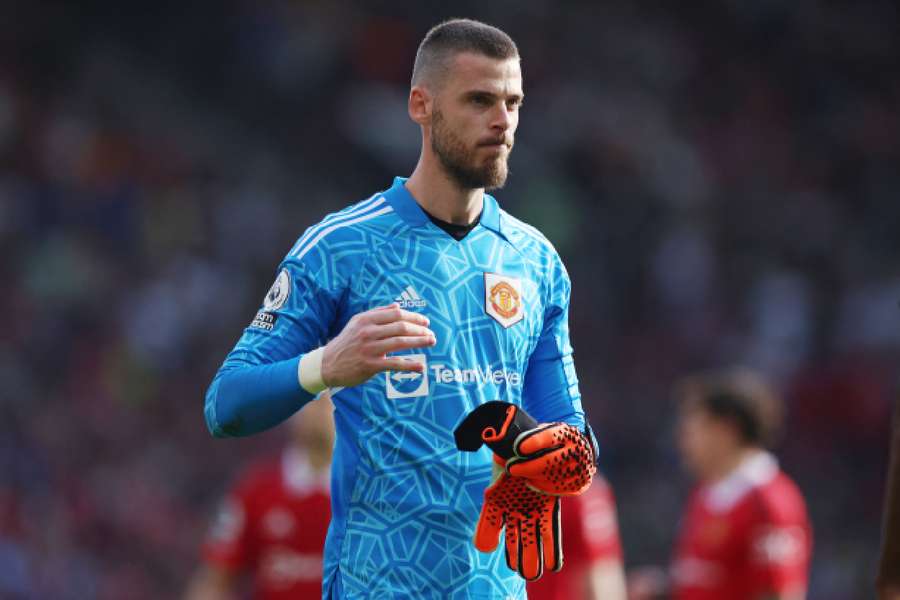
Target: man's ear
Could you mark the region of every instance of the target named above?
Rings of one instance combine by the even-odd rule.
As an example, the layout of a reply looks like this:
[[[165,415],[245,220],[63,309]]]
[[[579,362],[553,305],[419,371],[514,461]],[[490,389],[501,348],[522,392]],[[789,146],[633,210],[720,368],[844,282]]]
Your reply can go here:
[[[433,99],[430,93],[423,87],[416,85],[411,88],[408,100],[408,113],[411,119],[416,123],[423,126],[429,124],[431,119]]]

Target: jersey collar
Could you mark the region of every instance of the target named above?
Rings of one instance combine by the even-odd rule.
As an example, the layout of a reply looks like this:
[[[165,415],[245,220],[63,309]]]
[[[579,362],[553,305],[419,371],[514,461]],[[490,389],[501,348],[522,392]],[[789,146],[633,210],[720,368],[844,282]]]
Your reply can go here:
[[[717,512],[725,512],[729,510],[752,489],[767,484],[779,474],[779,468],[777,460],[773,455],[765,451],[760,451],[747,457],[736,467],[734,471],[721,480],[707,487],[705,491],[705,496],[708,507]]]
[[[387,201],[398,215],[412,227],[424,226],[430,222],[429,218],[405,186],[408,178],[400,177],[395,177],[393,184],[383,195]],[[500,211],[497,201],[490,194],[484,193],[483,210],[479,224],[502,236],[501,228]]]

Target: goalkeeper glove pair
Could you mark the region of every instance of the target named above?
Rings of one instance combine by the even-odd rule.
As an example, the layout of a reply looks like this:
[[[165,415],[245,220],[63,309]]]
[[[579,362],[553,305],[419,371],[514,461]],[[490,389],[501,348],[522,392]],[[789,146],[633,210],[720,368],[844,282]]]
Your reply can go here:
[[[507,565],[527,580],[535,580],[541,577],[546,568],[558,572],[562,567],[560,496],[580,495],[588,488],[595,472],[597,451],[591,435],[565,423],[538,424],[530,415],[512,403],[492,401],[480,406],[470,413],[454,431],[457,448],[464,451],[477,451],[484,442],[494,451],[494,477],[484,494],[484,501],[474,536],[474,544],[481,552],[492,552],[498,547],[501,530],[506,529],[505,553]]]

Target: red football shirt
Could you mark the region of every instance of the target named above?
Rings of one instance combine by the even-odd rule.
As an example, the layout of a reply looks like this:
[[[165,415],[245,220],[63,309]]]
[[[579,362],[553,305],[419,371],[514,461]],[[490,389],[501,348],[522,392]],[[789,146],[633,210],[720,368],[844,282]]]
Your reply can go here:
[[[204,560],[231,570],[249,573],[253,579],[254,599],[259,600],[319,600],[321,596],[323,549],[330,517],[330,503],[327,473],[314,474],[303,454],[295,450],[286,450],[280,459],[252,468],[226,497],[216,517],[203,549]]]
[[[579,496],[563,498],[561,508],[563,552],[563,569],[558,572],[547,571],[542,578],[527,585],[529,600],[579,600],[586,595],[585,583],[588,571],[593,564],[607,560],[621,561],[622,553],[616,514],[615,502],[611,487],[599,474],[585,493]]]
[[[690,499],[672,567],[673,597],[677,600],[752,600],[765,593],[783,593],[794,590],[805,592],[812,544],[812,534],[804,501],[796,485],[779,469],[774,457],[761,451],[746,460],[724,480],[697,488]]]

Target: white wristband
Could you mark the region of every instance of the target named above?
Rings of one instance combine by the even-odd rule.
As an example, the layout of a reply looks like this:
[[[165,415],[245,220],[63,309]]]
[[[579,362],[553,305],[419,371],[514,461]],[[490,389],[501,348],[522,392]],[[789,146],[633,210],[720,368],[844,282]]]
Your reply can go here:
[[[327,387],[322,378],[321,368],[324,351],[324,347],[320,347],[302,356],[298,364],[298,379],[301,387],[311,394],[316,395],[323,391]]]

